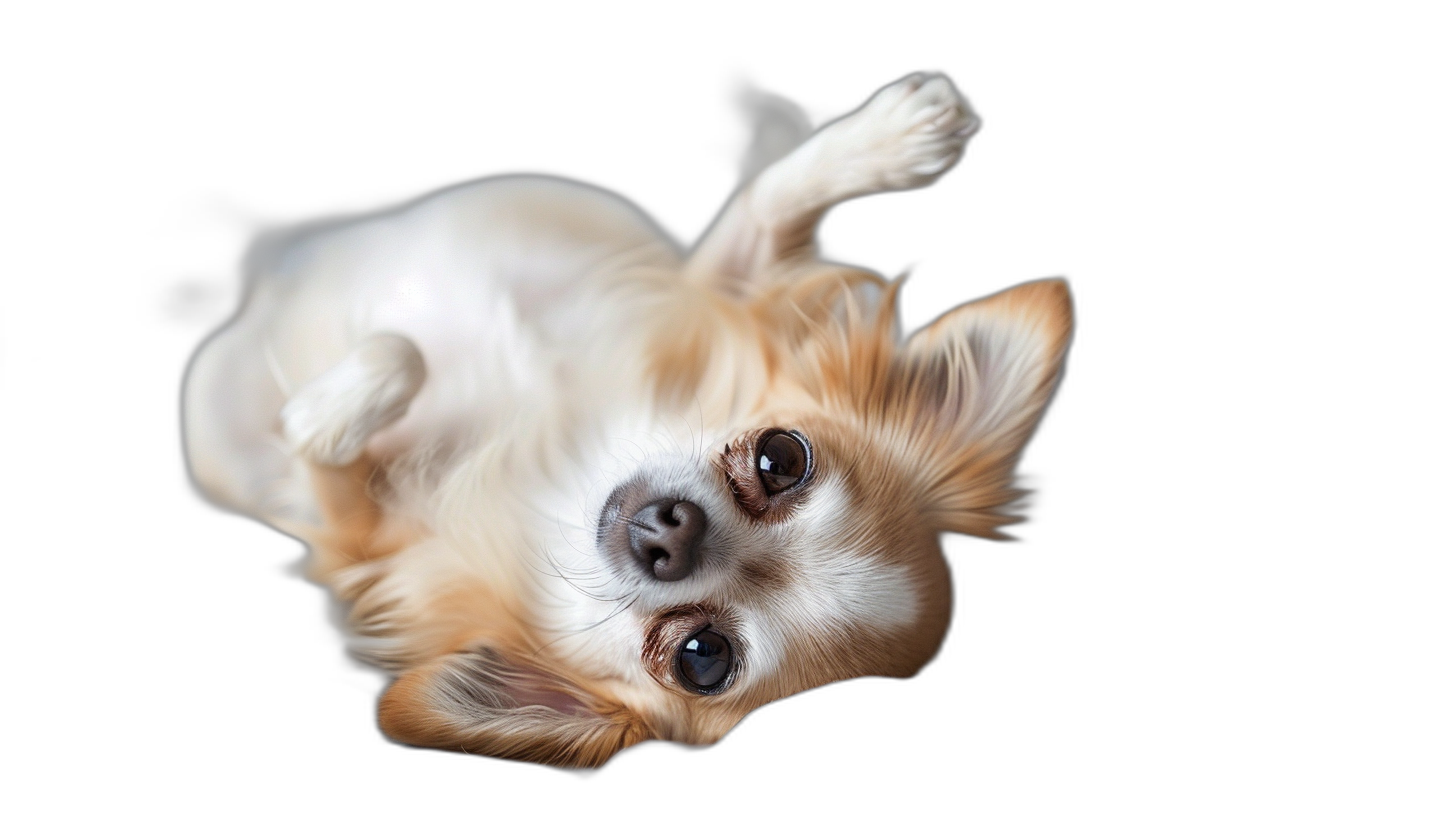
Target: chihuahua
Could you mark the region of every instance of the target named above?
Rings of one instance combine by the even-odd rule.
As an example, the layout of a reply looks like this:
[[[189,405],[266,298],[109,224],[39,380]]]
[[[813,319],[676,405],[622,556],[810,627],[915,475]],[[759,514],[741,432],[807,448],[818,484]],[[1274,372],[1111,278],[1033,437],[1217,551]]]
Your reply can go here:
[[[352,651],[394,676],[378,707],[382,731],[405,743],[567,766],[598,766],[622,748],[650,738],[711,744],[755,707],[812,687],[860,675],[911,676],[937,652],[949,623],[952,590],[938,538],[943,530],[997,539],[1019,497],[1013,468],[1056,388],[1073,327],[1069,290],[1061,280],[1034,281],[954,308],[906,338],[898,330],[896,298],[902,282],[819,258],[815,230],[828,209],[849,198],[928,185],[956,164],[980,121],[947,77],[917,72],[879,90],[860,108],[811,133],[796,110],[766,108],[745,181],[695,247],[685,252],[628,200],[580,183],[540,176],[497,177],[450,187],[381,213],[310,223],[261,237],[247,255],[242,306],[195,354],[184,383],[183,424],[189,472],[206,496],[308,542],[312,575],[346,604]]]

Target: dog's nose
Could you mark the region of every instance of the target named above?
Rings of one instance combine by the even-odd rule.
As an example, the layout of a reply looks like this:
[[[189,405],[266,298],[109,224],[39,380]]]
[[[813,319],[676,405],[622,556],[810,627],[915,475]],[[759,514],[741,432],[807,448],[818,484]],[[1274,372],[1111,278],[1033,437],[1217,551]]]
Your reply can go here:
[[[630,548],[634,557],[648,572],[661,581],[677,581],[688,577],[695,568],[701,544],[705,535],[707,520],[704,511],[693,502],[675,499],[665,499],[650,503],[640,509],[630,520],[628,533]]]

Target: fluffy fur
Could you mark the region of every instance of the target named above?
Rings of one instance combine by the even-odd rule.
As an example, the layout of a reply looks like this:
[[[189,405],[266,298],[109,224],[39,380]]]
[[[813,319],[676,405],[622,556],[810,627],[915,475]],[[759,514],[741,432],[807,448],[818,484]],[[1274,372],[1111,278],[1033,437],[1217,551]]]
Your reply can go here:
[[[899,336],[895,302],[900,283],[817,258],[814,229],[829,207],[850,197],[927,185],[955,163],[979,122],[947,78],[917,73],[881,89],[861,108],[809,135],[795,109],[761,99],[757,153],[744,162],[749,178],[697,246],[685,253],[629,202],[596,188],[545,177],[500,177],[449,188],[385,212],[312,224],[261,239],[248,259],[246,296],[236,316],[201,346],[184,383],[184,427],[191,474],[209,497],[308,541],[314,576],[349,604],[353,650],[396,675],[379,706],[383,731],[402,742],[563,765],[595,765],[644,738],[712,743],[754,707],[810,687],[859,675],[911,676],[938,650],[950,615],[950,585],[937,534],[948,530],[990,537],[1011,520],[1014,464],[1054,391],[1071,332],[1071,301],[1062,281],[1037,281],[955,308],[907,339]],[[605,543],[632,521],[625,494],[694,502],[708,521],[695,570],[683,580],[657,580],[634,566],[632,553]],[[762,440],[775,429],[794,430],[812,449],[812,470],[794,489],[770,495],[762,480]],[[710,694],[686,686],[679,668],[683,643],[709,627],[733,644],[728,680]]]

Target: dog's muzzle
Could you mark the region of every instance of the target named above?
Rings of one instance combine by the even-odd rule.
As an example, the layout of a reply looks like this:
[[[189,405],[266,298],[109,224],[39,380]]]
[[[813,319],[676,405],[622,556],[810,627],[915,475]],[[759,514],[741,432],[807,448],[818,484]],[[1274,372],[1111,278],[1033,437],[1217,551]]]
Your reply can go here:
[[[627,484],[615,490],[603,509],[598,532],[598,548],[614,563],[631,565],[653,579],[665,582],[679,581],[691,575],[697,567],[707,529],[707,516],[700,506],[690,500],[678,498],[644,497],[642,486]]]

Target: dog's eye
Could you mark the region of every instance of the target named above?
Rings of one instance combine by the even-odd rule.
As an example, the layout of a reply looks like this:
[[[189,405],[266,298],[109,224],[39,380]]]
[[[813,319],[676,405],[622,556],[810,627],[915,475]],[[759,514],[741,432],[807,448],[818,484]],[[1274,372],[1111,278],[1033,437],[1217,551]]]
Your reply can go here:
[[[758,457],[759,475],[766,492],[770,495],[792,488],[804,481],[810,469],[811,453],[806,440],[796,433],[777,431],[767,436],[759,446]]]
[[[678,669],[680,678],[687,689],[702,694],[711,694],[721,691],[731,667],[732,650],[728,640],[719,633],[711,629],[704,629],[689,637],[680,648],[678,658]]]

